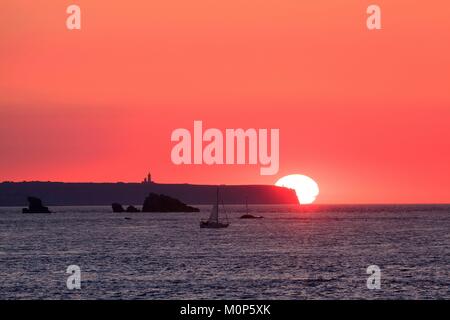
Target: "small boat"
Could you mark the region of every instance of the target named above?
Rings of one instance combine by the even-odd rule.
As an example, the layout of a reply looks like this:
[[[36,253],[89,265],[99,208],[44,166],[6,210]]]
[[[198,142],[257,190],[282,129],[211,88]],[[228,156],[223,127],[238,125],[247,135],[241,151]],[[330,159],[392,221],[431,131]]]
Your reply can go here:
[[[217,187],[217,191],[216,202],[213,206],[209,217],[206,221],[204,220],[200,221],[200,228],[225,228],[229,226],[228,220],[228,216],[227,218],[227,222],[226,223],[222,222],[219,221],[219,190]]]
[[[249,214],[245,214],[241,216],[240,219],[260,219],[264,217],[262,216],[256,216]]]
[[[260,219],[264,217],[261,216],[256,216],[249,214],[248,206],[248,202],[246,199],[246,214],[243,215],[239,218],[242,219]]]

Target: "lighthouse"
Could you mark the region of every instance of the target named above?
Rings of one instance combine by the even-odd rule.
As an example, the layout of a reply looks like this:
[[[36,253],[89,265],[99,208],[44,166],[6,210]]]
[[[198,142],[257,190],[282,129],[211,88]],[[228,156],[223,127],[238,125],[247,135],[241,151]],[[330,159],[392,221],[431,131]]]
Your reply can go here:
[[[151,173],[149,173],[148,172],[147,177],[145,177],[142,183],[152,183]]]

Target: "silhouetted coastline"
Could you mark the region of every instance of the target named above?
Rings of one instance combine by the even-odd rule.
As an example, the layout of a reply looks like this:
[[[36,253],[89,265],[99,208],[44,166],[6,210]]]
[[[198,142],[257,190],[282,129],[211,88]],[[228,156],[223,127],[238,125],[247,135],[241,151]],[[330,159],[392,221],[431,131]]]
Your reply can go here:
[[[136,205],[142,204],[143,199],[152,192],[158,194],[164,194],[188,204],[209,204],[214,201],[217,185],[168,184],[150,183],[76,183],[50,182],[2,182],[0,186],[0,206],[22,206],[26,204],[27,196],[31,194],[42,199],[48,206],[69,205],[110,205],[115,202]],[[270,185],[221,185],[221,197],[226,204],[243,204],[247,198],[249,204],[298,204],[298,200],[294,190]]]

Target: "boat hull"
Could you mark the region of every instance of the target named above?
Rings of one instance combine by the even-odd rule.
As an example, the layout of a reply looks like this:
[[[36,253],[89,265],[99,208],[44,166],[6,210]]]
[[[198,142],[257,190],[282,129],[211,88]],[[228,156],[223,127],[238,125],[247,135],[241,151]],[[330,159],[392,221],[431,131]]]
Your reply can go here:
[[[211,222],[203,221],[201,222],[200,223],[200,228],[215,228],[213,229],[221,228],[225,228],[229,226],[229,224],[227,223]]]
[[[246,214],[242,216],[241,215],[240,219],[261,219],[264,217],[260,216],[255,216],[248,214]]]

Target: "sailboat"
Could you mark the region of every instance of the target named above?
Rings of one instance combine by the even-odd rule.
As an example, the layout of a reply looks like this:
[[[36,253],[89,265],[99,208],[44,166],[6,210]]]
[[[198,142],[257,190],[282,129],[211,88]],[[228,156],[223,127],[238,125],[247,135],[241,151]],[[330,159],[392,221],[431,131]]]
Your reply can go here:
[[[211,210],[210,216],[209,216],[208,220],[204,221],[204,220],[200,221],[200,228],[225,228],[229,226],[228,220],[228,216],[227,219],[227,223],[219,222],[219,188],[217,188],[217,190],[216,201]]]
[[[242,219],[260,219],[264,217],[261,216],[255,216],[251,214],[249,214],[248,204],[248,200],[246,198],[246,214],[243,215],[239,218]]]

